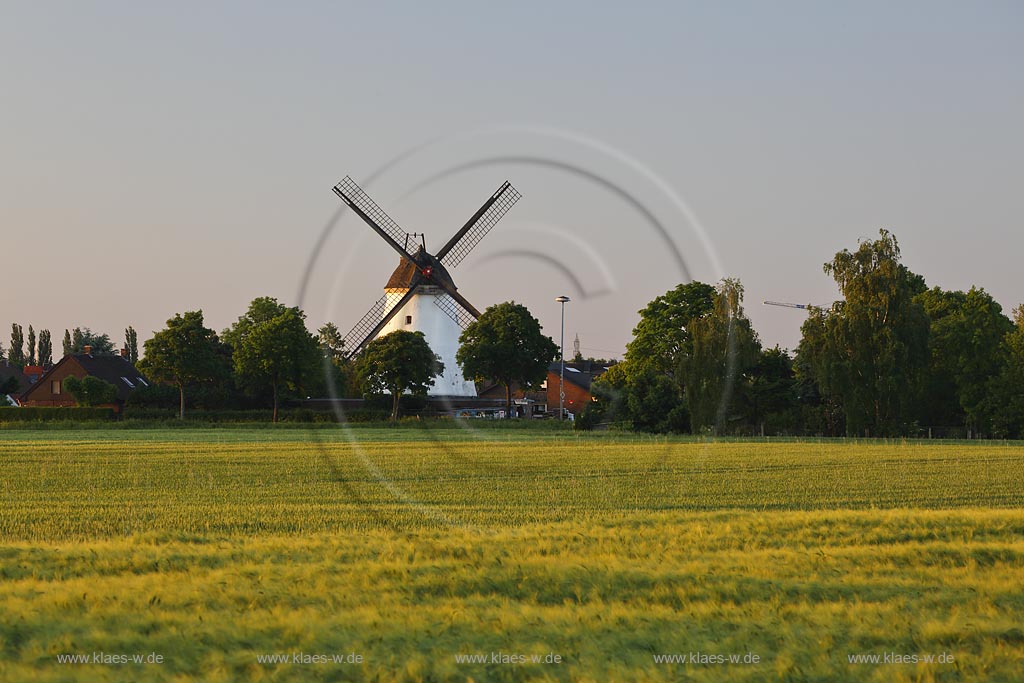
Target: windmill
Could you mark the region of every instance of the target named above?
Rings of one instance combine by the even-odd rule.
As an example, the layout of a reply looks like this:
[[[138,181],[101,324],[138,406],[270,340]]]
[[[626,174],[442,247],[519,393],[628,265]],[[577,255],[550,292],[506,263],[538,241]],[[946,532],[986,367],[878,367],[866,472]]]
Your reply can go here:
[[[443,375],[437,378],[429,394],[437,396],[476,396],[475,384],[464,379],[455,358],[461,331],[481,314],[458,290],[448,270],[457,266],[522,196],[507,180],[435,254],[428,253],[423,233],[407,233],[378,206],[349,176],[333,187],[335,193],[400,256],[399,264],[385,284],[385,292],[344,338],[345,358],[352,358],[368,343],[379,336],[398,330],[423,331],[430,348],[440,357],[444,367]]]

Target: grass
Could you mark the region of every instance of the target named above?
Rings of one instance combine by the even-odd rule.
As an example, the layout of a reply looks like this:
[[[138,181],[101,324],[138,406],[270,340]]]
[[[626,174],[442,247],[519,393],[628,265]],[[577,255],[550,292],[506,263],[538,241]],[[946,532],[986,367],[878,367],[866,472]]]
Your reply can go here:
[[[0,444],[0,680],[284,680],[861,681],[1015,680],[1024,663],[1024,511],[1024,446],[831,442],[708,442],[551,431],[404,428],[391,430],[162,430],[4,431]],[[161,664],[60,664],[58,654],[160,653]],[[259,663],[258,655],[303,653],[361,655],[360,664]],[[758,664],[656,663],[655,654],[757,654]],[[558,654],[560,664],[458,663],[456,654]],[[851,654],[951,654],[953,663],[850,664]]]

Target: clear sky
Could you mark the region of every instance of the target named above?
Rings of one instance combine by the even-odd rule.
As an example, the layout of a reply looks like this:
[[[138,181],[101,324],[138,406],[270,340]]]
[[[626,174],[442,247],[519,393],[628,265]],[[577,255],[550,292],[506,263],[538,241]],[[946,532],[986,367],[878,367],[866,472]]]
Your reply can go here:
[[[766,344],[797,345],[802,312],[760,305],[763,299],[827,304],[838,294],[820,267],[837,251],[888,227],[900,240],[907,266],[942,288],[985,287],[1007,310],[1024,300],[1019,262],[1024,239],[1020,216],[1024,171],[1024,3],[713,3],[137,3],[7,2],[0,7],[0,223],[3,227],[0,338],[7,347],[10,322],[50,329],[57,345],[65,327],[88,326],[120,340],[129,323],[145,339],[174,313],[202,307],[210,326],[222,330],[260,294],[295,304],[318,238],[340,206],[330,187],[350,173],[409,231],[426,232],[428,248],[436,249],[506,177],[522,191],[524,198],[454,274],[461,291],[480,308],[512,298],[528,305],[557,341],[559,294],[568,294],[566,343],[579,333],[585,355],[620,355],[641,306],[682,280],[675,247],[693,278],[739,277],[745,285],[747,311]],[[330,318],[345,332],[379,295],[397,258],[350,215],[337,222],[318,255],[302,302],[313,328]],[[655,231],[651,217],[666,228],[668,240]]]

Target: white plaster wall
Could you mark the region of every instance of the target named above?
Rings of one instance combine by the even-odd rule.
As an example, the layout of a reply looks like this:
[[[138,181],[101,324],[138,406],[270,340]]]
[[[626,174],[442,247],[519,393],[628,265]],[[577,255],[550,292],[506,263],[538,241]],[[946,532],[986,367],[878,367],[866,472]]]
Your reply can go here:
[[[454,396],[461,397],[477,395],[474,383],[463,378],[461,369],[455,358],[459,345],[458,339],[462,331],[460,326],[446,313],[434,303],[435,297],[444,296],[443,291],[438,288],[424,287],[419,290],[391,320],[378,336],[382,336],[397,330],[418,331],[423,333],[431,349],[440,357],[445,369],[441,377],[435,377],[433,386],[428,391],[429,396]],[[386,292],[386,311],[405,295],[404,291],[391,290]],[[406,324],[407,316],[412,316],[412,324]]]

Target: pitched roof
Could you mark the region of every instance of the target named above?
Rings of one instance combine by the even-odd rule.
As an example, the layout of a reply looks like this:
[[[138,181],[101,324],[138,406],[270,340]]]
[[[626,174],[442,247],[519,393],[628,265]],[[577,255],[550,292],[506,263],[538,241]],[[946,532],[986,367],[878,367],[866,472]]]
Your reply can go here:
[[[96,377],[115,386],[118,400],[122,401],[126,400],[133,390],[140,386],[140,379],[143,387],[151,383],[127,359],[119,355],[103,355],[76,354],[66,356],[51,368],[34,384],[22,394],[21,399],[26,400],[30,398],[30,394],[38,387],[46,385],[49,376],[67,363],[73,362],[80,366],[88,375]]]
[[[144,387],[149,382],[127,359],[119,355],[95,355],[79,354],[74,357],[89,375],[99,378],[117,387],[119,399],[124,401],[138,385],[141,378]],[[127,383],[131,381],[131,386]],[[128,382],[124,381],[126,377]]]
[[[412,279],[416,272],[416,266],[408,259],[400,257],[400,262],[397,268],[394,270],[385,286],[385,289],[398,289],[407,290],[411,287]]]

